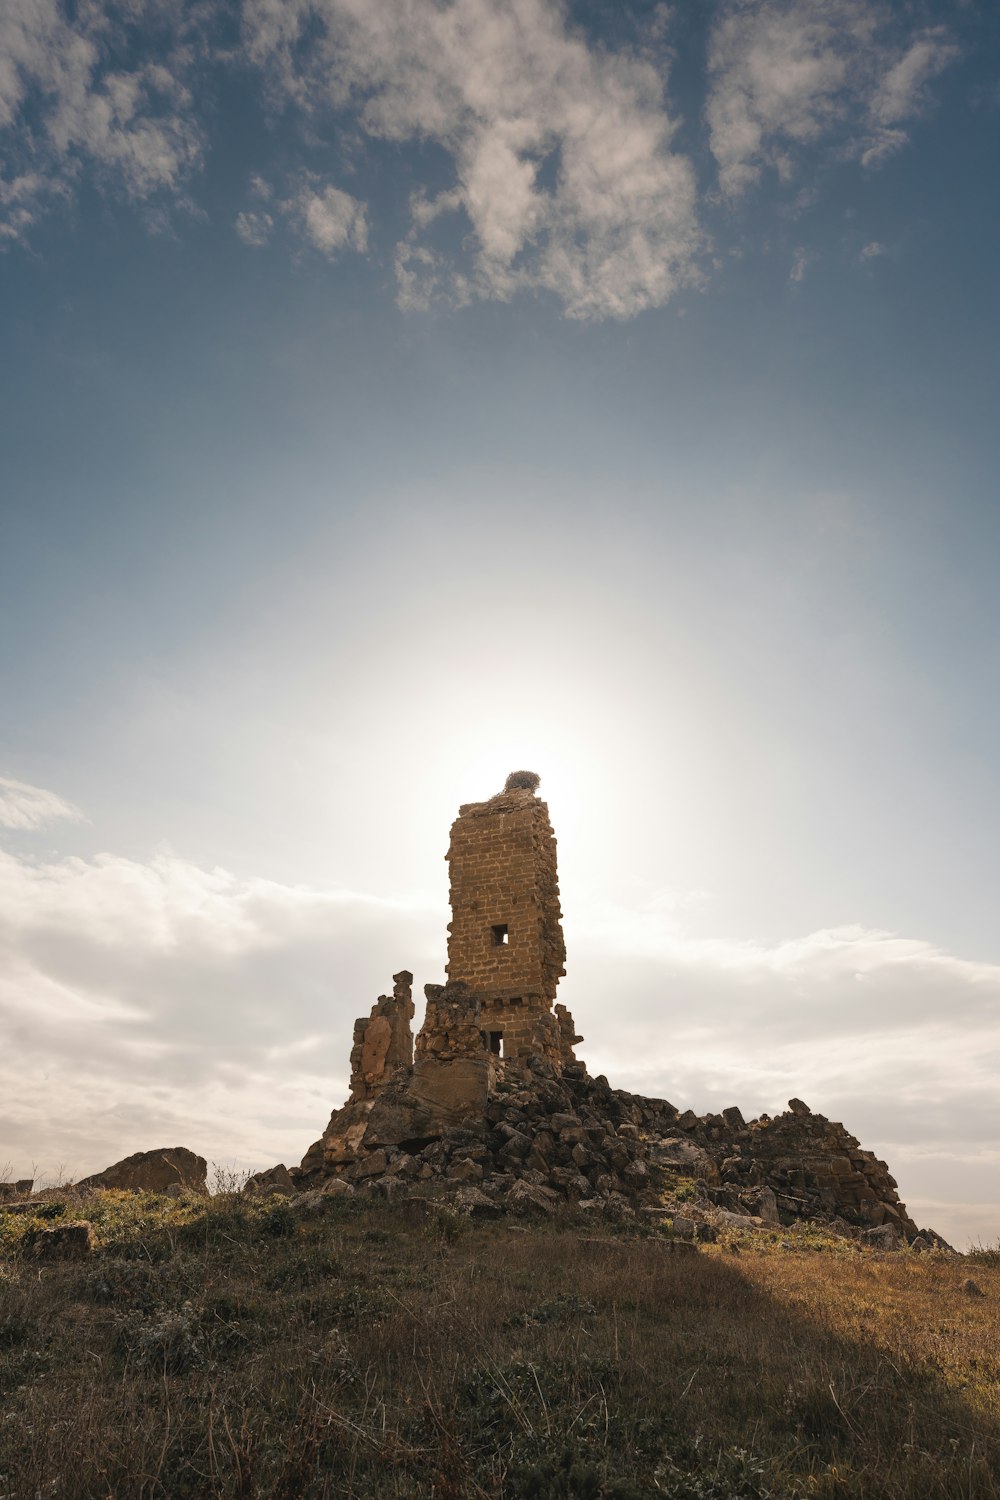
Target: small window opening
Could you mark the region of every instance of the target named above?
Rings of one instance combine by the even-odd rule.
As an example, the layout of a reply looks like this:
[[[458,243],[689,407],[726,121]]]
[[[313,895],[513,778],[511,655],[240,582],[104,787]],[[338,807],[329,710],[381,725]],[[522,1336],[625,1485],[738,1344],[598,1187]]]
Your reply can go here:
[[[502,1041],[503,1035],[502,1031],[491,1031],[488,1033],[489,1045],[489,1051],[494,1055],[502,1057],[503,1053]]]
[[[492,926],[493,946],[504,946],[509,944],[508,924],[498,924]]]
[[[508,1004],[511,1006],[521,1006],[523,1003],[523,998],[519,996],[510,997]]]

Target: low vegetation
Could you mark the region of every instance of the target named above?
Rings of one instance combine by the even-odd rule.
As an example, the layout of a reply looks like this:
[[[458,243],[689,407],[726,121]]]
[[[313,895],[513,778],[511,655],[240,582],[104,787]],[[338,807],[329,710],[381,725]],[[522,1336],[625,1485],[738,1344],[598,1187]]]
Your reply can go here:
[[[439,1500],[632,1500],[643,1495],[685,1500],[1000,1500],[1000,1256],[871,1252],[808,1228],[725,1236],[715,1244],[674,1249],[668,1220],[649,1226],[569,1216],[541,1222],[469,1222],[440,1202],[251,1199],[226,1191],[209,1200],[102,1192],[83,1200],[52,1198],[34,1213],[0,1214],[0,1497],[9,1500],[157,1497],[435,1497]],[[79,1261],[48,1264],[35,1249],[45,1230],[84,1216],[92,1223],[97,1247]]]

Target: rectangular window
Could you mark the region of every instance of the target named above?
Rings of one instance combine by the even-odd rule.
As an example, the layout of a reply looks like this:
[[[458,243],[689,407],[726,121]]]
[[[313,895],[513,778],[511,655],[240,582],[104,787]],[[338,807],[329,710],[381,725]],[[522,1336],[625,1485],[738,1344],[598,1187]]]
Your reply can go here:
[[[493,946],[505,946],[509,944],[508,924],[498,924],[492,926]]]
[[[502,1031],[491,1031],[488,1033],[489,1041],[489,1049],[492,1054],[498,1056],[502,1056],[502,1039],[503,1035]]]

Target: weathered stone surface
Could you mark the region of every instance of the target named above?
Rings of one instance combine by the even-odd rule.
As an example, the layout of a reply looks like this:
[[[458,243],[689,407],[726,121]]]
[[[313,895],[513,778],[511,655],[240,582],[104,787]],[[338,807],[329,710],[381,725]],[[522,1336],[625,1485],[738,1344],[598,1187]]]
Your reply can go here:
[[[682,1174],[714,1181],[718,1180],[718,1170],[712,1157],[704,1148],[687,1139],[674,1136],[654,1141],[650,1145],[650,1157],[658,1165],[671,1168]]]
[[[380,1176],[385,1173],[388,1165],[388,1158],[384,1150],[375,1150],[357,1158],[351,1168],[352,1179],[356,1180]]]
[[[298,1189],[287,1168],[283,1163],[252,1175],[244,1185],[243,1192],[251,1196],[262,1196],[273,1193],[291,1197]]]
[[[417,1063],[425,1061],[449,1062],[456,1059],[483,1058],[487,1051],[487,1038],[481,1023],[481,999],[463,981],[454,980],[445,985],[425,985],[425,1019],[416,1040],[415,1055]]]
[[[94,1248],[95,1243],[92,1225],[89,1221],[79,1220],[33,1230],[28,1237],[28,1247],[33,1258],[42,1261],[76,1260],[86,1258]]]
[[[207,1194],[207,1164],[204,1158],[185,1148],[176,1147],[136,1153],[100,1172],[84,1179],[75,1185],[79,1188],[162,1192],[174,1183],[194,1193]]]
[[[554,1213],[558,1198],[557,1194],[541,1186],[537,1186],[523,1181],[519,1181],[514,1183],[505,1195],[504,1204],[509,1212],[529,1215],[550,1216]]]
[[[360,1018],[355,1022],[354,1043],[351,1055],[351,1101],[371,1100],[401,1069],[409,1068],[413,1060],[412,1020],[414,1015],[412,996],[412,974],[404,969],[393,976],[393,996],[380,996],[368,1018]]]
[[[465,1183],[481,1182],[483,1178],[483,1167],[481,1163],[465,1158],[453,1163],[446,1174],[449,1181]]]
[[[0,1183],[0,1203],[29,1196],[32,1192],[35,1182],[31,1179],[24,1179],[13,1182],[5,1181]]]
[[[334,1111],[322,1137],[310,1147],[299,1168],[300,1177],[307,1181],[336,1171],[344,1164],[354,1159],[360,1147],[368,1126],[369,1116],[374,1106],[371,1100],[351,1101]]]
[[[723,1210],[719,1216],[722,1223],[728,1227],[748,1231],[758,1230],[762,1226],[753,1217]]]
[[[899,1233],[893,1226],[885,1224],[863,1231],[861,1238],[863,1243],[875,1249],[888,1250],[897,1250],[901,1244],[901,1239]]]
[[[485,802],[463,805],[452,828],[448,854],[452,916],[449,931],[447,971],[451,980],[461,980],[482,999],[482,1026],[494,1054],[525,1062],[534,1055],[559,1063],[571,1062],[577,1037],[572,1017],[564,1006],[553,1007],[558,980],[565,972],[565,947],[561,924],[555,842],[546,804],[535,797],[536,777],[533,785],[508,783],[504,791]]]
[[[432,1057],[419,1058],[415,1063],[408,1087],[409,1098],[426,1110],[436,1128],[427,1134],[437,1133],[451,1124],[458,1124],[469,1118],[482,1119],[487,1100],[490,1080],[490,1065],[484,1052],[478,1056],[460,1057],[444,1062]]]
[[[352,1159],[363,1146],[367,1149],[389,1146],[398,1146],[403,1142],[429,1138],[440,1133],[443,1127],[435,1124],[430,1109],[412,1096],[407,1086],[394,1086],[383,1093],[373,1102],[363,1128],[350,1142]]]
[[[356,1190],[352,1184],[340,1178],[332,1178],[325,1182],[319,1190],[322,1195],[332,1198],[342,1198],[354,1196]]]
[[[475,1186],[463,1186],[456,1191],[451,1201],[453,1206],[457,1211],[470,1217],[481,1218],[494,1218],[502,1215],[503,1209],[484,1192]]]
[[[759,1189],[756,1211],[765,1224],[771,1226],[778,1226],[781,1220],[778,1213],[776,1197],[772,1189],[765,1185]]]

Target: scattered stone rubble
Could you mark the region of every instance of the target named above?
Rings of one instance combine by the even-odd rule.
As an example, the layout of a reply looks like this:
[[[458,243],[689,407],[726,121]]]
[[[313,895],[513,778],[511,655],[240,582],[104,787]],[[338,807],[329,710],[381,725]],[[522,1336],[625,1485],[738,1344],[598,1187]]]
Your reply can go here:
[[[796,1104],[786,1114],[745,1123],[737,1110],[701,1117],[680,1114],[671,1104],[612,1089],[605,1078],[590,1078],[580,1061],[558,1072],[541,1057],[526,1066],[496,1064],[484,1105],[457,1124],[424,1120],[421,1128],[430,1137],[386,1139],[384,1130],[361,1136],[353,1153],[312,1154],[290,1175],[300,1189],[328,1188],[335,1183],[389,1195],[431,1184],[475,1189],[497,1211],[552,1213],[561,1202],[605,1209],[616,1215],[674,1213],[674,1233],[705,1238],[719,1228],[776,1228],[802,1219],[824,1223],[832,1232],[888,1249],[921,1236],[925,1245],[941,1243],[932,1231],[919,1231],[901,1204],[888,1171],[841,1126]]]

